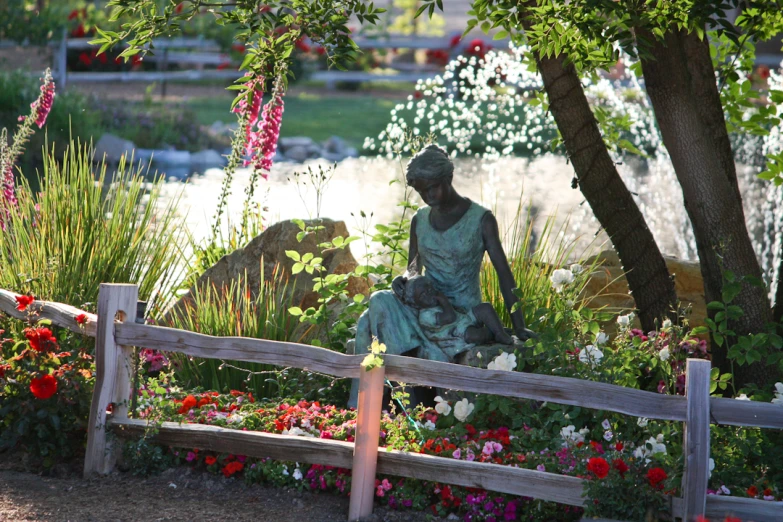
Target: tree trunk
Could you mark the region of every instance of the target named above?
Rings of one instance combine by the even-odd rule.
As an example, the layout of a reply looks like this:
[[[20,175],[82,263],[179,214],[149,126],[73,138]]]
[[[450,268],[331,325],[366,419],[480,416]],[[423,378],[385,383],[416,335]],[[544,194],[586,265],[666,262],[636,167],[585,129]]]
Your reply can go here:
[[[677,299],[673,283],[662,255],[644,218],[619,174],[608,152],[576,71],[573,65],[564,65],[563,56],[552,58],[539,57],[537,62],[550,103],[550,108],[564,142],[568,156],[576,172],[579,187],[601,225],[609,236],[627,274],[627,281],[638,310],[639,319],[645,331],[653,331],[663,318],[676,316]]]
[[[646,86],[663,139],[682,189],[686,208],[694,230],[704,283],[706,302],[722,301],[722,270],[732,271],[738,278],[745,276],[761,277],[761,270],[747,230],[731,147],[729,141],[707,41],[700,40],[695,33],[668,32],[662,42],[643,30],[636,33],[650,42],[652,58],[642,59],[642,66]],[[739,335],[762,331],[770,318],[770,308],[765,289],[746,284],[732,303],[741,307],[745,315],[729,326]],[[739,386],[752,382],[762,386],[774,375],[761,363],[752,366],[734,367],[736,382]],[[731,371],[725,348],[712,344],[713,363],[725,371]]]

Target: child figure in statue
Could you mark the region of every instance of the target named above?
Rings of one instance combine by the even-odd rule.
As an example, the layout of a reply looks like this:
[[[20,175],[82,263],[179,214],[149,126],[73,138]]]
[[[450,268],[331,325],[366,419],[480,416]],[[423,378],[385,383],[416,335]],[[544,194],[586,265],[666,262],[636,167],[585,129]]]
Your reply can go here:
[[[450,358],[476,345],[491,343],[513,344],[513,339],[506,331],[492,305],[488,303],[479,303],[469,310],[454,307],[443,293],[436,290],[431,281],[426,275],[415,274],[411,276],[396,277],[392,286],[396,295],[404,304],[418,310],[418,321],[426,337],[440,347]]]

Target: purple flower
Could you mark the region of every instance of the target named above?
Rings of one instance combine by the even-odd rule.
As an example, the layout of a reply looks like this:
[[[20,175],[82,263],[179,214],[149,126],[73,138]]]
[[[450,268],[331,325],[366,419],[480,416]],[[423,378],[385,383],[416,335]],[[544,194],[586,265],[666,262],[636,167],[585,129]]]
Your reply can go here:
[[[538,464],[536,468],[538,471],[543,472],[547,470],[543,464]]]
[[[195,453],[191,451],[187,453],[186,460],[187,462],[191,462],[195,460],[196,460],[197,457]]]
[[[452,455],[454,459],[460,459],[461,457],[461,451],[458,447],[453,453]]]

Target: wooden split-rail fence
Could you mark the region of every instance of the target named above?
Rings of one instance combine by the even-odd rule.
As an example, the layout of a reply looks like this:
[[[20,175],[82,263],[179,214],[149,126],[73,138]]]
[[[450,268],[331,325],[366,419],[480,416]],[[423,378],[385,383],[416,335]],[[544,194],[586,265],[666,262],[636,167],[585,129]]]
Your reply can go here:
[[[133,350],[142,347],[206,358],[216,358],[300,368],[338,377],[361,379],[355,443],[226,429],[212,426],[163,422],[153,439],[159,444],[286,460],[295,455],[298,462],[351,468],[353,477],[348,520],[354,520],[371,514],[376,473],[426,480],[528,497],[580,507],[591,500],[583,497],[584,479],[494,464],[471,462],[378,448],[382,395],[385,378],[413,384],[556,403],[617,412],[631,416],[684,422],[684,454],[683,497],[669,497],[673,516],[690,522],[698,515],[723,519],[727,514],[757,522],[783,520],[783,503],[706,494],[709,473],[710,423],[783,430],[783,408],[774,404],[710,397],[710,362],[702,360],[688,359],[686,397],[665,395],[603,383],[545,375],[484,369],[391,355],[384,356],[384,366],[367,373],[360,365],[365,355],[345,355],[322,348],[294,343],[234,337],[215,337],[181,330],[135,323],[138,287],[130,284],[101,284],[97,314],[89,314],[86,326],[79,325],[74,318],[84,311],[59,303],[37,301],[30,305],[40,318],[50,319],[56,325],[96,338],[96,379],[90,414],[84,475],[111,473],[119,450],[109,433],[125,438],[143,436],[148,428],[146,420],[129,418],[128,405],[132,390]],[[0,311],[24,320],[29,313],[17,311],[15,293],[0,289]]]

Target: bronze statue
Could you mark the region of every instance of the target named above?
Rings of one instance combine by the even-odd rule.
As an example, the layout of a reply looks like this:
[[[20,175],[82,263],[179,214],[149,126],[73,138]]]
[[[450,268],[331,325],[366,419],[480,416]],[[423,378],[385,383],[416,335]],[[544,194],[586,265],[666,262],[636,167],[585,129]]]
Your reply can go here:
[[[454,166],[446,151],[436,145],[429,145],[413,157],[407,166],[406,181],[421,197],[427,206],[418,210],[411,221],[408,271],[410,275],[424,274],[434,290],[443,295],[452,306],[466,312],[470,311],[477,321],[471,335],[478,333],[483,324],[490,330],[495,326],[492,318],[486,315],[486,303],[482,303],[480,288],[480,272],[485,251],[496,270],[507,309],[511,310],[517,299],[513,291],[516,285],[499,237],[497,221],[489,210],[458,194],[452,185]],[[405,354],[438,361],[451,362],[459,352],[470,348],[468,342],[440,344],[437,338],[429,338],[426,329],[420,322],[418,309],[397,296],[394,291],[379,291],[371,295],[368,308],[358,320],[354,351],[365,354],[374,336],[387,346],[386,354]],[[521,342],[536,335],[525,327],[522,310],[510,313],[514,332]],[[406,284],[398,278],[393,284],[398,289]],[[484,320],[474,314],[477,307]],[[500,335],[501,342],[508,341]]]

